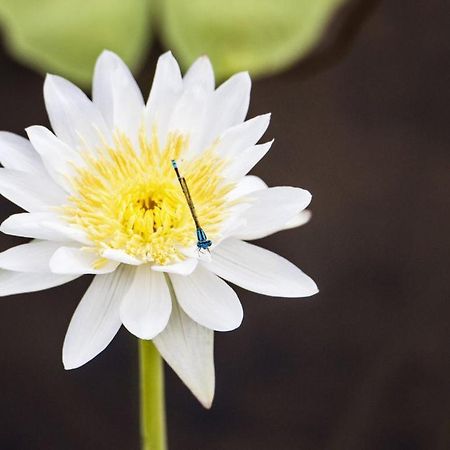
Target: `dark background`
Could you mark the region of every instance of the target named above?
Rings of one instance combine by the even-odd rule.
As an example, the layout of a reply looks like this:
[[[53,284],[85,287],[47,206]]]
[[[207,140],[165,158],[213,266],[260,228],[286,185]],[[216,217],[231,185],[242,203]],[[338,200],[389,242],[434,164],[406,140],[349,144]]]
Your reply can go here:
[[[261,245],[283,254],[301,267],[317,281],[322,292],[310,300],[273,299],[238,290],[246,312],[244,323],[236,332],[216,335],[217,394],[211,411],[204,410],[171,371],[167,369],[167,401],[170,450],[224,449],[349,450],[450,450],[449,325],[450,314],[448,273],[449,233],[450,104],[449,49],[450,9],[447,1],[382,2],[373,7],[359,27],[351,26],[341,44],[330,49],[323,65],[307,61],[278,76],[254,82],[251,115],[271,111],[274,117],[267,136],[277,138],[272,151],[254,170],[271,185],[299,185],[313,192],[313,220],[309,225],[261,240]],[[61,361],[61,347],[69,320],[90,279],[86,278],[49,291],[2,299],[0,305],[0,449],[97,450],[138,449],[137,345],[134,337],[123,330],[101,355],[81,369],[65,373]],[[27,125],[47,123],[42,96],[43,77],[21,66],[0,51],[0,128],[21,133]],[[138,81],[147,93],[160,49],[155,49]],[[1,219],[18,210],[1,199]],[[17,238],[1,236],[1,250],[21,242]]]

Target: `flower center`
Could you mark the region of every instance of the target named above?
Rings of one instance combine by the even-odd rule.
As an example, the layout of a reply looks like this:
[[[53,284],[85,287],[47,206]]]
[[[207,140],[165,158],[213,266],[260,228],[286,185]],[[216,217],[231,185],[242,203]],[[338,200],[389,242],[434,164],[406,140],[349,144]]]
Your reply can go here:
[[[195,245],[196,241],[195,225],[185,198],[171,163],[171,159],[183,160],[187,146],[187,138],[180,135],[170,135],[164,148],[160,148],[156,136],[149,143],[141,133],[137,150],[124,135],[117,134],[113,146],[106,146],[95,153],[85,153],[83,157],[85,165],[75,168],[75,174],[70,180],[74,190],[63,210],[64,219],[74,225],[81,227],[92,242],[100,258],[104,249],[118,249],[141,261],[164,265],[185,259],[182,250]],[[180,170],[187,182],[201,226],[212,241],[217,237],[231,204],[226,198],[235,185],[226,181],[220,174],[227,163],[211,148],[199,156],[181,164]]]

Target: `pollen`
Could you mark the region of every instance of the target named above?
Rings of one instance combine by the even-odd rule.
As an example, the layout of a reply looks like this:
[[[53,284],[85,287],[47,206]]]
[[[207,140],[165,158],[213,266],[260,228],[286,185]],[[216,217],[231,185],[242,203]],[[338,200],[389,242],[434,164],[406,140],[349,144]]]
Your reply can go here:
[[[105,145],[94,152],[83,152],[83,164],[74,168],[74,175],[69,179],[74,191],[61,211],[66,221],[84,230],[99,256],[98,265],[102,264],[102,254],[105,249],[120,250],[141,261],[161,265],[171,264],[186,259],[183,250],[196,245],[196,229],[183,193],[171,163],[172,158],[181,161],[181,169],[189,187],[201,226],[212,241],[218,235],[230,205],[226,196],[235,186],[220,176],[227,162],[218,156],[213,147],[196,157],[184,160],[188,146],[188,138],[182,135],[174,134],[168,136],[166,144],[161,149],[155,132],[150,142],[142,132],[135,146],[125,135],[116,133],[113,145]]]

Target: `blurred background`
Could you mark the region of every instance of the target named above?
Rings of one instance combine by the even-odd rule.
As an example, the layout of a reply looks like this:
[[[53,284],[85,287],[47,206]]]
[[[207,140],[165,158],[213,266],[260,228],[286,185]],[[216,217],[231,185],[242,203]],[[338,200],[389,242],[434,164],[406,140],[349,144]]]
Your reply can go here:
[[[386,0],[351,2],[331,14],[314,46],[275,66],[254,65],[254,73],[260,75],[254,82],[250,116],[272,111],[272,122],[266,137],[276,137],[272,150],[252,172],[271,184],[307,187],[313,194],[313,219],[308,225],[263,239],[259,244],[289,258],[317,281],[321,292],[309,300],[271,299],[236,288],[245,308],[244,324],[234,333],[216,333],[215,353],[217,388],[213,409],[205,411],[170,369],[166,369],[169,442],[171,450],[274,450],[450,450],[449,265],[450,145],[449,108],[450,5],[443,1],[390,2]],[[0,299],[0,450],[139,449],[137,343],[135,337],[122,330],[107,349],[85,367],[66,373],[61,364],[61,346],[71,316],[90,280],[86,277],[52,290]],[[48,124],[42,96],[43,75],[26,53],[10,42],[12,20],[3,30],[0,53],[0,128],[24,135],[24,128],[33,124]],[[157,57],[172,42],[162,30],[139,57],[133,57],[140,86],[147,95]],[[19,209],[1,198],[1,221]],[[18,238],[1,235],[0,250],[23,242]],[[73,72],[73,80],[83,82],[84,74]],[[235,67],[220,67],[222,76]],[[189,52],[180,58],[187,62]]]

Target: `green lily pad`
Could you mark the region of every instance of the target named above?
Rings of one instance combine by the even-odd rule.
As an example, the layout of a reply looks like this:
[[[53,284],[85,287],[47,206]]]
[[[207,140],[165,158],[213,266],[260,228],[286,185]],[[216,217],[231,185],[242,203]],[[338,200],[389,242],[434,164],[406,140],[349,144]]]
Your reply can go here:
[[[172,49],[185,68],[197,57],[202,54],[209,55],[219,78],[224,78],[237,71],[248,70],[254,75],[267,74],[277,72],[289,66],[309,53],[318,42],[332,15],[347,0],[228,0],[224,1],[204,0],[163,0],[160,4],[160,27],[166,46]]]
[[[151,39],[151,0],[91,0],[84,2],[69,0],[0,0],[0,21],[8,50],[23,63],[41,71],[58,73],[84,86],[90,86],[95,61],[103,49],[109,49],[119,54],[132,69],[136,69],[150,47]]]

